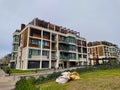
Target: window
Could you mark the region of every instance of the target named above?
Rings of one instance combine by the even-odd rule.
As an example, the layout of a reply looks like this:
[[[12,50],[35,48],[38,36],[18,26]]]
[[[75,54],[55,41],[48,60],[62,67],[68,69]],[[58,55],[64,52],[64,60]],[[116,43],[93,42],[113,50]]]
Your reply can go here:
[[[28,61],[28,69],[35,68],[40,68],[40,61]]]
[[[47,56],[48,59],[49,57],[49,51],[43,51],[42,54],[43,56]]]
[[[30,36],[39,37],[41,37],[41,31],[36,29],[31,28],[30,32]]]
[[[45,41],[43,41],[43,46],[49,46],[49,42]]]
[[[15,35],[13,38],[13,42],[19,42],[19,36]]]
[[[30,39],[30,44],[38,45],[39,49],[41,45],[41,41],[39,40],[34,39]]]
[[[16,44],[13,45],[13,50],[16,51],[18,50],[18,45]]]
[[[30,49],[29,52],[29,57],[30,59],[32,55],[40,55],[41,50],[40,52],[40,50]]]
[[[12,53],[12,58],[11,56],[12,60],[17,60],[17,53]]]
[[[50,39],[50,33],[48,32],[43,31],[43,38],[48,39]]]

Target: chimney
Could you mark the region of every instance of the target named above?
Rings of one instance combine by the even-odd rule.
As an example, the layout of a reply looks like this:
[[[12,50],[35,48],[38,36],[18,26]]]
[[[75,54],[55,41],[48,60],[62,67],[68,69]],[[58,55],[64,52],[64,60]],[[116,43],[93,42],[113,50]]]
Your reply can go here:
[[[25,28],[25,24],[21,24],[21,30],[23,30]]]

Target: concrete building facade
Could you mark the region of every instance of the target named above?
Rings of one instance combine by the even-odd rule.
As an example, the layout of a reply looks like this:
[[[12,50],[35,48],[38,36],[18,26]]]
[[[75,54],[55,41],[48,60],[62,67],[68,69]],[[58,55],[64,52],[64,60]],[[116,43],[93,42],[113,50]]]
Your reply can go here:
[[[90,65],[97,65],[107,63],[111,62],[109,61],[111,60],[119,60],[119,50],[118,46],[109,42],[105,41],[97,41],[93,42],[89,42],[88,45],[88,57],[90,61]]]
[[[13,37],[12,50],[10,63],[10,67],[13,68],[17,67],[16,66],[16,65],[18,54],[19,40],[19,34],[20,32],[21,31],[17,30],[13,33]]]
[[[39,19],[37,18],[36,18],[33,20],[27,25],[22,24],[21,29],[21,30],[14,33],[13,36],[14,37],[18,38],[17,43],[16,41],[14,42],[13,40],[13,46],[14,48],[12,53],[13,59],[11,60],[11,64],[16,64],[15,65],[16,69],[24,69],[22,70],[41,68],[39,69],[46,68],[66,68],[79,66],[84,65],[88,65],[87,45],[87,42],[85,38],[80,37],[80,33],[69,29],[64,28],[61,26],[56,25]],[[14,65],[10,65],[12,66]]]

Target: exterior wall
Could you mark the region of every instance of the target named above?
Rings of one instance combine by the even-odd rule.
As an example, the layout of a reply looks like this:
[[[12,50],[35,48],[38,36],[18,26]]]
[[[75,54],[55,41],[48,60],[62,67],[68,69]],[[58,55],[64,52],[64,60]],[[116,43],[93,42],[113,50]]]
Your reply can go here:
[[[91,65],[102,64],[107,63],[111,60],[118,60],[119,50],[117,46],[111,43],[107,42],[104,42],[102,41],[98,43],[96,42],[88,43],[89,48],[88,46],[89,53],[88,51],[89,57],[88,55],[90,62],[91,60]]]
[[[12,43],[13,47],[12,52],[11,54],[10,65],[11,68],[15,68],[16,66],[16,65],[18,54],[19,40],[19,30],[16,30],[13,34],[13,45]]]
[[[16,69],[22,69],[27,70],[25,69],[46,68],[66,68],[73,67],[77,66],[86,65],[88,64],[87,45],[86,39],[84,38],[79,37],[76,32],[62,28],[62,27],[42,21],[36,19],[34,20],[24,28],[21,30],[19,34],[20,38],[18,53]],[[66,38],[65,40],[63,39],[62,41],[61,37],[65,37]],[[65,56],[61,58],[61,55]],[[66,57],[67,54],[67,59]]]

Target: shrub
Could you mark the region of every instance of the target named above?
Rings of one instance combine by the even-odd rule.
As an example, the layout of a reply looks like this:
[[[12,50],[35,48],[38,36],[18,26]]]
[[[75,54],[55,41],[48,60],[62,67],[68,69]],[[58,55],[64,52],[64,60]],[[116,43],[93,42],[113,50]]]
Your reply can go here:
[[[46,81],[52,80],[55,79],[61,75],[61,72],[55,72],[52,74],[47,75],[47,77],[41,76],[37,79],[36,78],[35,84],[40,84]]]
[[[21,77],[21,79],[16,83],[16,87],[15,90],[39,90],[39,88],[36,88],[34,84],[35,80],[36,79],[32,77],[28,78],[28,79],[27,81],[25,77]]]
[[[40,78],[36,79],[35,84],[39,84],[45,81],[45,77],[44,76],[40,76],[38,77]]]
[[[50,74],[44,79],[49,80],[55,79],[61,75],[61,72],[53,72],[53,74]]]
[[[11,68],[7,66],[3,66],[1,67],[5,73],[10,74],[11,74]]]

